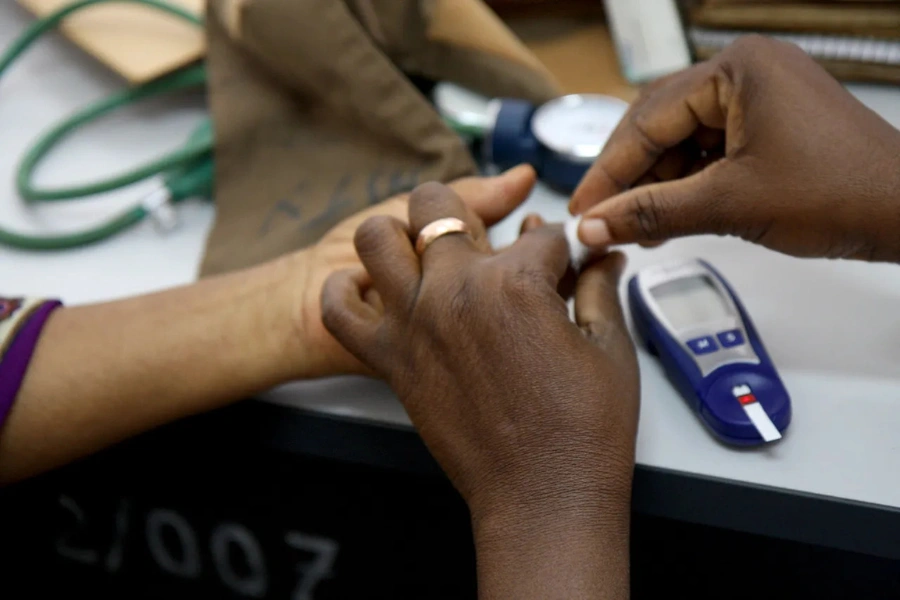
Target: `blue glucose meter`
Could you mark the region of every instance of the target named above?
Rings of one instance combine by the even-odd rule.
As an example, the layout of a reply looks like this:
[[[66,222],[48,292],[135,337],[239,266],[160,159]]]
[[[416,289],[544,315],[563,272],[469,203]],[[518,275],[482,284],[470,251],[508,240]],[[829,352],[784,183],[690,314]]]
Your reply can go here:
[[[767,353],[749,316],[732,288],[716,270],[700,259],[665,264],[643,269],[630,280],[628,288],[629,303],[636,331],[651,353],[658,357],[668,377],[713,434],[726,443],[745,446],[763,444],[780,439],[791,421],[791,405],[789,395]]]

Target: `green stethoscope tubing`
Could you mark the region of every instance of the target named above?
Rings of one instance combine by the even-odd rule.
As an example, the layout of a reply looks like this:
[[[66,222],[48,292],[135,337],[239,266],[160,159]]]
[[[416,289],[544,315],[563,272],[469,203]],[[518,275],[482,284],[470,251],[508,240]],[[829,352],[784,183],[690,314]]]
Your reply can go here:
[[[104,180],[71,187],[43,189],[34,185],[32,180],[39,164],[58,143],[73,131],[119,108],[141,100],[166,93],[202,86],[206,84],[206,71],[203,65],[195,65],[147,83],[127,89],[91,105],[60,123],[44,134],[24,156],[18,168],[15,187],[23,201],[30,204],[74,199],[103,193],[122,188],[174,169],[184,170],[192,166],[211,176],[212,125],[206,122],[181,148],[150,162]],[[143,220],[149,213],[148,208],[138,203],[95,227],[75,233],[47,236],[31,235],[0,229],[0,244],[28,250],[57,250],[77,247],[103,240],[124,230]],[[93,5],[116,2],[146,5],[174,15],[198,26],[203,26],[203,21],[188,11],[160,0],[81,0],[37,21],[0,56],[0,78],[12,63],[40,37],[73,13]]]

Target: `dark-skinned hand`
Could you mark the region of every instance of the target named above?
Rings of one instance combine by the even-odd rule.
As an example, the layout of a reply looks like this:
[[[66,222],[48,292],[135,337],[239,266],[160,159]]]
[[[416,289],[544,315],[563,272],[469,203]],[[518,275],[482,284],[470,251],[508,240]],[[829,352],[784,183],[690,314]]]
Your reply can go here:
[[[758,36],[744,37],[708,61],[650,84],[630,109],[574,195],[569,208],[575,214],[585,213],[579,232],[582,241],[596,248],[632,242],[648,245],[673,237],[695,234],[734,235],[795,256],[900,261],[900,132],[855,98],[797,46]]]
[[[602,597],[628,595],[628,517],[639,399],[637,361],[619,303],[617,287],[625,257],[612,253],[580,273],[575,293],[576,325],[570,321],[565,300],[557,290],[569,267],[568,247],[560,227],[532,226],[513,245],[497,253],[490,248],[483,224],[449,187],[438,184],[424,184],[411,193],[408,224],[385,216],[368,219],[358,230],[354,241],[365,270],[332,275],[323,289],[322,308],[325,326],[347,349],[391,384],[425,443],[470,507],[478,552],[480,597]],[[467,223],[472,235],[457,233],[439,237],[418,257],[412,239],[426,224],[443,217],[458,217]]]

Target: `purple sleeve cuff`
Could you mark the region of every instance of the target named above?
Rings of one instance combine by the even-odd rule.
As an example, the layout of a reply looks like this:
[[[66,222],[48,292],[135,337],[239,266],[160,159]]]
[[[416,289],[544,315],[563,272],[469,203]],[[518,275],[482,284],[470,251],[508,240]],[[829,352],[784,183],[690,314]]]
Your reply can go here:
[[[57,301],[49,301],[38,306],[20,327],[6,350],[0,358],[0,430],[8,415],[23,381],[28,366],[37,344],[41,332],[51,313],[62,304]]]

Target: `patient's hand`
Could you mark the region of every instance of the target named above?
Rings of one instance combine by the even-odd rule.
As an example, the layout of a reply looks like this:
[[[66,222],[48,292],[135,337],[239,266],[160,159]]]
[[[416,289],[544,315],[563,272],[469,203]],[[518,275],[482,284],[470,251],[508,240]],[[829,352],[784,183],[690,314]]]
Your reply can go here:
[[[353,242],[357,228],[368,219],[376,216],[393,218],[406,222],[409,194],[404,194],[390,199],[348,218],[337,225],[315,245],[286,259],[295,263],[295,270],[300,276],[294,285],[295,305],[294,321],[301,343],[302,356],[297,357],[298,378],[320,377],[348,373],[369,373],[367,369],[331,337],[321,323],[320,300],[322,287],[327,277],[338,270],[362,267]],[[535,174],[530,166],[522,166],[495,177],[469,177],[452,182],[448,185],[486,225],[492,225],[505,217],[527,198],[535,182]]]

